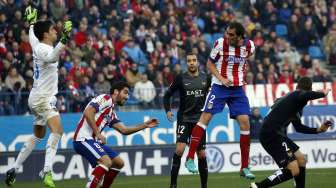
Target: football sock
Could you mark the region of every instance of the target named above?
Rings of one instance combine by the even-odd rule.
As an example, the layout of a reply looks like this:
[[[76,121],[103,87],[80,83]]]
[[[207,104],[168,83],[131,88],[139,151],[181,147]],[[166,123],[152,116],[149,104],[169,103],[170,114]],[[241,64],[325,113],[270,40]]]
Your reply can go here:
[[[200,142],[205,133],[205,130],[206,126],[199,123],[197,123],[193,129],[192,132],[191,142],[189,146],[190,147],[189,150],[187,158],[194,159],[195,154],[196,150],[197,149]]]
[[[35,147],[36,143],[40,143],[41,141],[41,139],[36,137],[37,136],[33,135],[26,141],[24,145],[21,149],[19,154],[14,164],[13,169],[14,167],[16,172],[19,169],[23,163],[31,153],[32,151]]]
[[[112,184],[114,180],[117,176],[119,174],[120,170],[114,169],[110,169],[109,171],[105,173],[103,184],[101,187],[102,188],[109,188]]]
[[[305,186],[305,171],[306,167],[299,167],[300,171],[299,175],[294,177],[295,179],[296,188],[304,188]]]
[[[274,186],[293,178],[293,177],[290,170],[286,168],[286,169],[279,170],[277,171],[273,174],[264,180],[259,183],[257,183],[255,184],[259,187],[257,188],[266,188]]]
[[[250,143],[250,138],[249,131],[241,131],[240,138],[240,142],[241,158],[241,169],[246,168],[248,168],[249,160]]]
[[[89,188],[96,188],[104,174],[108,171],[108,168],[105,166],[101,164],[97,165],[99,166],[96,166],[92,173],[91,177],[91,181],[89,183]]]
[[[61,137],[61,135],[57,133],[50,133],[47,143],[46,148],[46,152],[45,159],[44,170],[42,171],[46,172],[51,171],[52,167],[52,164],[54,160],[56,154],[59,141]]]
[[[198,159],[198,166],[200,175],[201,183],[201,188],[207,188],[208,173],[208,169],[207,162],[206,158],[200,158],[202,159]]]
[[[180,167],[181,160],[181,156],[180,156],[175,153],[174,153],[171,169],[171,185],[176,185],[177,183],[177,179]]]

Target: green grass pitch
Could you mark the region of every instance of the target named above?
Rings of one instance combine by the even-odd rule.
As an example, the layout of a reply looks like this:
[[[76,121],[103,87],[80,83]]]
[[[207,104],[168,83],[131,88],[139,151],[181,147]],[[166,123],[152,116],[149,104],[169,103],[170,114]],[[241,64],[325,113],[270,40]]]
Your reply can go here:
[[[115,188],[168,188],[169,186],[170,176],[144,176],[128,177],[122,176],[118,177],[112,187]],[[308,169],[306,179],[306,188],[336,188],[336,181],[335,177],[336,173],[336,168],[331,169]],[[238,173],[218,173],[216,174],[209,174],[209,179],[208,188],[249,188],[249,181],[239,177]],[[195,188],[199,187],[199,175],[185,175],[183,176],[179,176],[178,183],[178,188]],[[81,188],[85,187],[86,181],[84,180],[68,180],[64,181],[59,181],[55,182],[57,188]],[[13,188],[43,188],[42,182],[16,182]],[[264,178],[272,173],[271,171],[264,171],[260,172],[255,172],[258,181]],[[289,181],[283,184],[274,188],[293,188],[293,181]],[[0,187],[6,187],[3,182],[2,184],[1,182]]]

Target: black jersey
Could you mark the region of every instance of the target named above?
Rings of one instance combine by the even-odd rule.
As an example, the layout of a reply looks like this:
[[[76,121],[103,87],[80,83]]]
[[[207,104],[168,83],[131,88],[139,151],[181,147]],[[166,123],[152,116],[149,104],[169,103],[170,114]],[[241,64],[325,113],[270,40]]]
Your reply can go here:
[[[312,100],[325,97],[325,94],[321,92],[296,90],[282,97],[275,101],[275,104],[271,107],[270,111],[264,119],[263,124],[261,131],[261,139],[265,139],[270,136],[279,134],[286,137],[286,131],[289,124],[292,123],[296,131],[307,134],[316,134],[318,129],[308,127],[302,124],[301,120],[302,110],[309,100]]]
[[[208,89],[210,85],[210,80],[207,75],[203,73],[199,73],[199,75],[194,77],[187,72],[181,74],[176,76],[173,82],[170,86],[166,92],[164,96],[164,107],[166,112],[171,110],[170,103],[170,99],[176,91],[179,91],[179,99],[180,97],[179,108],[177,114],[177,120],[183,122],[197,122],[200,116],[202,107],[203,107]]]

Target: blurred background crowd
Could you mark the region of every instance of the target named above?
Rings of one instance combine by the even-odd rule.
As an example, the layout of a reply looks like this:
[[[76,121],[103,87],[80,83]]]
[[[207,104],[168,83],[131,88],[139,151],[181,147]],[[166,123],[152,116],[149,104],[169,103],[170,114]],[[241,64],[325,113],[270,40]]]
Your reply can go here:
[[[333,80],[333,69],[336,64],[336,0],[291,0],[275,1],[253,0],[247,1],[239,0],[79,0],[32,0],[34,6],[38,8],[39,20],[52,19],[55,23],[57,31],[61,31],[63,22],[67,20],[73,21],[74,29],[71,39],[59,58],[59,90],[57,106],[61,112],[81,112],[86,104],[93,96],[103,93],[108,93],[112,83],[118,80],[126,80],[133,88],[128,105],[144,108],[161,108],[163,94],[176,75],[185,70],[185,53],[192,52],[197,54],[201,70],[206,71],[205,64],[214,41],[222,36],[229,22],[233,20],[241,21],[246,29],[246,37],[254,41],[256,48],[255,56],[250,59],[246,79],[248,84],[263,84],[292,83],[302,76],[309,76],[316,82],[328,82]],[[33,72],[32,51],[28,38],[28,26],[23,20],[24,9],[28,4],[28,0],[6,0],[0,2],[0,115],[29,114],[27,102],[28,95],[33,83]]]

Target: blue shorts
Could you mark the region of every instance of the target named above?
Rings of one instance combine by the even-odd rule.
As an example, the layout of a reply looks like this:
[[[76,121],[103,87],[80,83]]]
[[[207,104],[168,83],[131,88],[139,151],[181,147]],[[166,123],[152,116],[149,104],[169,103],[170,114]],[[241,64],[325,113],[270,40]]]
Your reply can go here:
[[[244,91],[242,87],[228,87],[220,85],[214,84],[213,84],[208,94],[204,105],[202,111],[214,114],[221,112],[222,112],[226,104],[228,105],[230,113],[230,118],[234,119],[239,115],[250,115],[250,106],[248,100]]]
[[[87,140],[83,141],[74,141],[73,144],[74,150],[79,154],[86,158],[89,162],[93,168],[97,165],[97,162],[102,156],[107,155],[112,159],[118,156],[119,154],[118,152],[114,151],[107,146],[100,143],[94,140]]]

